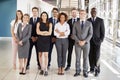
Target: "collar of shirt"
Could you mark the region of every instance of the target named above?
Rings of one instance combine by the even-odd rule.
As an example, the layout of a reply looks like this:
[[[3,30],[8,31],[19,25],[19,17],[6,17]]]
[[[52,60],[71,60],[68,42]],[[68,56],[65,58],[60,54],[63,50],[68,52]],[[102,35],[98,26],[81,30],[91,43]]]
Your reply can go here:
[[[29,23],[27,23],[24,25],[24,23],[22,23],[22,27],[23,26],[25,26]]]
[[[62,25],[59,21],[59,25],[63,26],[66,25],[68,23],[66,22],[65,21],[63,25]]]
[[[94,22],[96,19],[96,17],[94,17]],[[93,17],[90,18],[93,20]]]
[[[80,20],[80,22],[84,21],[85,22],[87,20]]]
[[[37,17],[33,17],[33,22],[35,18],[37,21]]]

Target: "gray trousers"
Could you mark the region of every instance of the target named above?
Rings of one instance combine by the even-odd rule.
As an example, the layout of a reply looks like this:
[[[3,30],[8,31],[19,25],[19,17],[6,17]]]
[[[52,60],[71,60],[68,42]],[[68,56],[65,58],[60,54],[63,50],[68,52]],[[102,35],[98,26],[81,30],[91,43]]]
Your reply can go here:
[[[58,67],[60,68],[61,67],[65,67],[66,59],[66,55],[68,47],[68,39],[66,38],[62,38],[64,39],[57,39],[55,44],[56,46],[57,53],[57,57]]]
[[[81,53],[83,50],[83,73],[87,72],[88,70],[88,64],[89,60],[88,62],[89,54],[90,44],[88,43],[83,46],[82,47],[77,44],[75,44],[75,48],[76,60],[76,73],[80,73],[81,69]]]

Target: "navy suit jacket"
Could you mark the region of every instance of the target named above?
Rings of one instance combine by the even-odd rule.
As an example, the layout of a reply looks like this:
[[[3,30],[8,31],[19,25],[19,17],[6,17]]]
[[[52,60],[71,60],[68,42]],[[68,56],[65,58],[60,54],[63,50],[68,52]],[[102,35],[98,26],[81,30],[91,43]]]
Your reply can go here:
[[[53,17],[51,17],[50,19],[49,17],[49,22],[52,23],[52,32],[51,37],[55,37],[54,34],[54,29],[55,25],[53,25]],[[58,22],[58,21],[57,20],[57,22]]]
[[[37,37],[38,36],[36,32],[36,26],[39,21],[40,23],[40,18],[38,16],[36,22],[34,24],[33,17],[31,17],[30,20],[30,22],[29,22],[32,26],[31,37],[34,36],[32,37]]]
[[[73,18],[69,19],[67,23],[69,24],[70,28],[70,33],[68,38],[71,40],[74,40],[72,39],[71,38],[70,36],[72,35],[73,25],[72,19]],[[78,17],[76,22],[80,20]]]

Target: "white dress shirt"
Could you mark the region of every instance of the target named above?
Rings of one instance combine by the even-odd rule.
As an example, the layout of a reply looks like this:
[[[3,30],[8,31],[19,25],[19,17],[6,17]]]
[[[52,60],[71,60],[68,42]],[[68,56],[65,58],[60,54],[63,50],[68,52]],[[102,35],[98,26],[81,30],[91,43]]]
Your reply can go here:
[[[55,24],[54,35],[58,38],[68,38],[68,35],[70,34],[70,30],[69,25],[66,21],[63,25],[61,24],[59,23],[61,22],[59,22]],[[65,34],[65,36],[60,36],[60,34],[55,31],[56,29],[60,32],[64,32]]]

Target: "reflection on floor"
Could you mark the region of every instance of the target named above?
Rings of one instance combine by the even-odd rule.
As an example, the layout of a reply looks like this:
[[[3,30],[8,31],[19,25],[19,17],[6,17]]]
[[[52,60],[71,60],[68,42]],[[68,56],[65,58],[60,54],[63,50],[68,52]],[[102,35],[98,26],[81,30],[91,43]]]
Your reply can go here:
[[[93,74],[89,74],[89,76],[88,78],[84,78],[82,74],[78,77],[73,77],[73,76],[75,72],[75,52],[73,52],[72,61],[72,63],[71,70],[64,73],[66,74],[62,76],[58,75],[57,74],[57,65],[56,50],[54,45],[54,47],[52,55],[52,58],[51,67],[49,71],[49,75],[46,77],[39,75],[39,71],[40,72],[37,68],[37,65],[35,51],[33,48],[31,63],[30,66],[30,70],[28,70],[26,75],[22,76],[24,75],[19,75],[18,66],[18,60],[17,63],[17,70],[13,70],[12,67],[12,53],[11,38],[6,38],[4,39],[0,38],[0,80],[120,80],[120,55],[119,51],[120,53],[120,48],[116,47],[114,47],[113,49],[112,44],[108,43],[110,42],[105,41],[102,43],[101,52],[102,56],[101,54],[101,72],[99,76],[98,77],[94,77]]]

